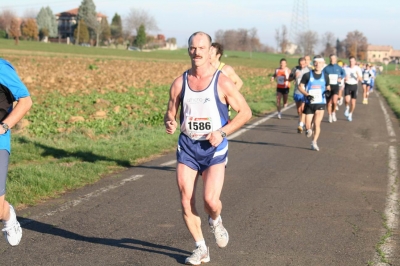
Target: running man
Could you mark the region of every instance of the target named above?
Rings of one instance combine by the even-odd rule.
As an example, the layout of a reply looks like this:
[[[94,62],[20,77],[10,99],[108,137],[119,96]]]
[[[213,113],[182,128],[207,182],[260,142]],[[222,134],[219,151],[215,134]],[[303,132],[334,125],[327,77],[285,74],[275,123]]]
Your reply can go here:
[[[314,67],[311,62],[311,57],[308,55],[304,56],[304,57],[306,61],[306,65],[309,69],[310,71],[314,69]]]
[[[358,92],[358,83],[362,81],[362,76],[361,69],[356,64],[356,60],[354,56],[350,56],[349,59],[349,66],[345,68],[346,77],[345,78],[345,99],[346,109],[344,114],[351,123],[352,119],[352,116],[355,109],[357,96]]]
[[[372,70],[370,64],[366,64],[366,68],[363,70],[362,74],[362,78],[363,96],[363,104],[368,104],[368,100],[370,87],[371,81],[374,77],[373,71]]]
[[[299,90],[306,96],[306,101],[305,105],[304,112],[306,116],[306,133],[307,137],[311,137],[313,133],[311,126],[312,120],[314,124],[314,135],[313,139],[311,143],[311,149],[314,150],[319,151],[319,148],[317,142],[321,131],[320,126],[323,117],[326,104],[327,103],[326,98],[330,98],[330,83],[328,74],[322,71],[325,62],[322,56],[318,55],[313,58],[314,64],[314,70],[304,74],[302,78],[299,86]]]
[[[203,197],[205,210],[209,217],[208,221],[218,246],[222,248],[228,244],[229,238],[228,232],[223,226],[221,216],[222,204],[220,198],[224,181],[224,177],[228,151],[228,141],[226,137],[244,125],[252,116],[251,111],[245,99],[236,88],[232,80],[213,67],[210,62],[211,37],[203,32],[196,32],[191,35],[188,41],[188,53],[190,57],[192,67],[175,80],[171,85],[168,105],[164,120],[167,134],[173,134],[178,127],[176,118],[179,107],[181,107],[180,116],[180,133],[178,142],[176,176],[181,199],[184,221],[196,244],[196,248],[191,255],[185,260],[186,264],[198,265],[210,261],[209,249],[206,245],[201,228],[201,220],[195,206],[195,193],[197,180],[199,172],[203,180]],[[227,101],[238,115],[228,124],[228,116]]]
[[[340,84],[339,84],[338,101],[338,105],[336,106],[336,110],[339,110],[338,106],[341,106],[343,103],[343,99],[344,83],[344,78],[342,78]],[[343,61],[339,60],[338,61],[337,63],[339,67],[340,66],[343,70],[344,72],[344,68]]]
[[[293,69],[292,71],[292,75],[295,85],[294,93],[293,94],[293,98],[296,104],[297,111],[299,118],[299,122],[297,130],[299,131],[297,132],[302,134],[305,123],[305,114],[303,113],[305,101],[305,96],[300,92],[299,87],[298,89],[302,77],[304,74],[310,71],[306,64],[306,61],[304,57],[302,57],[298,59],[299,66]]]
[[[342,80],[345,76],[345,72],[344,71],[337,63],[337,59],[336,55],[332,54],[329,56],[330,60],[330,64],[325,67],[323,71],[327,73],[329,76],[330,85],[331,91],[331,95],[328,99],[327,105],[328,113],[328,119],[329,123],[336,122],[337,120],[336,113],[335,113],[337,105],[339,90],[339,86]]]
[[[243,84],[243,82],[239,76],[236,73],[232,67],[220,61],[223,54],[223,45],[215,42],[211,45],[212,47],[210,51],[210,57],[211,63],[215,68],[219,70],[228,77],[232,80],[238,90],[240,90]]]
[[[4,227],[2,230],[7,242],[12,246],[16,246],[19,244],[22,237],[22,229],[17,219],[14,208],[5,200],[7,175],[8,169],[9,158],[11,150],[11,129],[21,120],[31,107],[32,103],[29,93],[26,87],[21,81],[12,65],[8,62],[6,60],[0,59],[0,218],[3,222]],[[13,102],[16,101],[17,103],[13,109]]]
[[[291,70],[287,67],[287,62],[285,58],[280,59],[280,68],[277,68],[271,78],[271,82],[273,82],[276,77],[277,82],[276,99],[277,108],[278,112],[278,119],[281,119],[281,100],[283,96],[283,105],[284,109],[287,105],[287,102],[288,98],[290,85],[289,78]]]
[[[220,62],[220,60],[223,54],[223,45],[215,42],[211,44],[212,47],[210,51],[210,61],[213,66],[224,74],[232,80],[238,90],[240,90],[243,84],[243,82],[239,76],[236,73],[232,67],[222,62]],[[229,104],[228,110],[229,122],[231,119],[231,107]]]

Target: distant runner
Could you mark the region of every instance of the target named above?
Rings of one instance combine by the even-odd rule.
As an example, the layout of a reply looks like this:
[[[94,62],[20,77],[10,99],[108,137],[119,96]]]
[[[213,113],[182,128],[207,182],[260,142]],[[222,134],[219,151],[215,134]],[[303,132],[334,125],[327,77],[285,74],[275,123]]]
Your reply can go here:
[[[370,64],[366,64],[366,68],[363,70],[362,74],[362,78],[363,96],[363,104],[368,104],[368,99],[371,81],[374,77],[374,74],[371,68]]]
[[[290,85],[289,78],[291,70],[287,67],[287,62],[285,58],[280,59],[280,68],[275,69],[275,71],[272,77],[271,78],[271,82],[273,82],[276,77],[277,82],[276,99],[277,108],[278,114],[278,119],[281,119],[281,100],[283,96],[283,105],[284,109],[287,105],[287,102],[288,98]]]
[[[349,59],[349,66],[345,68],[346,77],[345,80],[345,97],[346,109],[344,114],[351,123],[352,120],[352,116],[356,106],[356,102],[358,91],[358,83],[362,81],[362,76],[361,69],[356,64],[356,60],[354,56],[350,56]]]
[[[337,63],[337,59],[336,55],[331,54],[329,57],[330,59],[330,64],[325,67],[323,71],[327,73],[329,76],[330,86],[331,90],[331,94],[329,98],[328,99],[327,107],[328,111],[328,119],[329,123],[335,122],[337,121],[336,112],[335,114],[336,109],[339,91],[339,86],[342,80],[345,76],[345,72],[344,71]]]
[[[341,106],[343,103],[343,99],[344,83],[344,78],[342,78],[340,84],[339,84],[338,101],[338,105],[336,106],[336,110],[339,110],[338,106]],[[338,60],[337,64],[344,70],[344,66],[343,61],[339,60]]]
[[[299,122],[298,127],[297,129],[298,133],[302,133],[305,125],[305,114],[303,113],[304,109],[305,101],[305,97],[298,88],[302,77],[304,74],[310,71],[308,67],[306,65],[306,61],[304,57],[300,57],[298,61],[299,65],[293,69],[291,75],[295,85],[293,96],[293,98],[296,104],[298,116],[299,116]]]

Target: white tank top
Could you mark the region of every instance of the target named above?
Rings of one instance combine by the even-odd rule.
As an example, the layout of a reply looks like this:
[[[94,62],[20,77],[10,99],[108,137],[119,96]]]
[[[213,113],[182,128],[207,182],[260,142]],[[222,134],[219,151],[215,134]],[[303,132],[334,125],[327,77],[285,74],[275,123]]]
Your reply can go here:
[[[228,109],[227,105],[221,102],[218,96],[217,85],[220,72],[218,69],[214,75],[211,82],[208,87],[201,91],[193,91],[189,86],[187,77],[188,71],[183,74],[183,84],[181,98],[181,115],[180,119],[181,127],[181,132],[194,140],[205,140],[208,134],[219,129],[228,123]]]

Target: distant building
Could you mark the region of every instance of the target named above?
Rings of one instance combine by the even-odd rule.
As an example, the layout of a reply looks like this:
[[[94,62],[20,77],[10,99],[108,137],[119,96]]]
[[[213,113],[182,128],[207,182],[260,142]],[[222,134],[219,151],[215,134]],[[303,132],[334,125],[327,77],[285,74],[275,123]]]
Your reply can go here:
[[[74,27],[77,23],[77,16],[79,7],[68,11],[61,12],[55,15],[58,25],[58,31],[59,35],[61,38],[65,38],[69,37],[69,38],[73,39],[73,35]],[[99,13],[97,13],[97,19],[99,22],[103,18],[107,18],[107,16],[103,14]]]
[[[400,50],[394,50],[392,46],[391,46],[390,46],[368,45],[367,52],[367,61],[370,62],[383,62],[384,59],[388,59],[390,61],[399,60],[400,58]]]

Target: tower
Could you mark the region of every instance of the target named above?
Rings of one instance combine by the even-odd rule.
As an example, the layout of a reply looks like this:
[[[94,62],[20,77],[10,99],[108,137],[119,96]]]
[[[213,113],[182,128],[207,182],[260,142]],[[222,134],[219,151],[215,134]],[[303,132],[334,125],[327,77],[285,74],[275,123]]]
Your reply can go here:
[[[299,35],[300,34],[304,32],[309,30],[308,11],[308,9],[307,0],[294,0],[294,2],[291,21],[291,25],[289,30],[290,34],[290,42],[292,43],[296,43]]]

